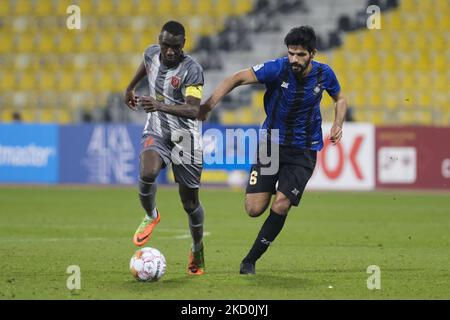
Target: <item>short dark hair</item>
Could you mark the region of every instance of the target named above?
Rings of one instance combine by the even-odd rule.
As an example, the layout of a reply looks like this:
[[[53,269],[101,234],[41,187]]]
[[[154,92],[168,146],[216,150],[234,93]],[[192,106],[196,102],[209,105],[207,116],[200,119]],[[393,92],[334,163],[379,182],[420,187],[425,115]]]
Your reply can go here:
[[[175,36],[177,36],[182,35],[184,38],[185,34],[185,30],[184,26],[180,23],[176,21],[170,21],[166,23],[163,25],[161,32],[166,31]]]
[[[296,27],[291,29],[284,39],[284,43],[288,46],[294,45],[299,45],[311,52],[316,48],[316,37],[314,29],[310,26],[302,26]]]

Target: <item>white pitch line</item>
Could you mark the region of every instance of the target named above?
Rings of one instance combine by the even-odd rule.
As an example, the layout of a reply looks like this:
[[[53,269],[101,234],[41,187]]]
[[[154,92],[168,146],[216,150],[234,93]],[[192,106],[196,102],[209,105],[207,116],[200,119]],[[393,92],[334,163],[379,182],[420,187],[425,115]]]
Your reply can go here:
[[[76,238],[72,237],[68,238],[60,237],[62,238],[21,238],[17,239],[9,237],[7,238],[0,238],[0,243],[5,242],[3,243],[16,242],[48,242],[71,241],[111,241],[111,238],[101,237],[84,237]],[[163,229],[167,232],[171,231],[180,232],[184,233],[180,235],[168,236],[160,236],[162,237],[154,236],[158,239],[172,239],[177,240],[188,239],[191,237],[190,233],[186,233],[186,231],[181,229]],[[114,240],[121,239],[131,239],[131,237],[114,237]],[[212,235],[210,232],[205,231],[203,234],[204,237]],[[162,229],[158,229],[158,231],[163,231]]]

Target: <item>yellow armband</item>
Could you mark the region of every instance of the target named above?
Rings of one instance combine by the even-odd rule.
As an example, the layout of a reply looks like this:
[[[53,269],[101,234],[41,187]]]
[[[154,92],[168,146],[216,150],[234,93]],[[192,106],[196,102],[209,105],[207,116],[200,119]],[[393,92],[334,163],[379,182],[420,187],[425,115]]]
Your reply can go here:
[[[186,97],[189,96],[191,96],[200,99],[202,98],[203,86],[201,85],[192,85],[194,86],[190,86],[186,87]]]

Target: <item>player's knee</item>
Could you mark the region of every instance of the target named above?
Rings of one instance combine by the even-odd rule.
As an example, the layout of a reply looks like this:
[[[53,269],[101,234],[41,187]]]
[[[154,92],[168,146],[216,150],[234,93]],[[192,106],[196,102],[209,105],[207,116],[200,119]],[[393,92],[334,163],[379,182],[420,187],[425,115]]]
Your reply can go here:
[[[246,202],[245,207],[246,213],[251,217],[257,217],[261,215],[265,210],[266,208],[262,206],[259,204],[250,203]]]
[[[141,171],[141,179],[146,182],[148,183],[152,183],[155,182],[159,172],[160,171],[155,169],[149,168],[143,168]]]
[[[186,200],[182,202],[184,210],[186,211],[186,213],[190,214],[196,210],[199,206],[199,203],[197,201],[191,200]]]
[[[272,210],[277,213],[282,215],[286,215],[288,212],[291,206],[290,200],[287,198],[283,198],[279,199],[276,199],[273,203],[271,207]]]

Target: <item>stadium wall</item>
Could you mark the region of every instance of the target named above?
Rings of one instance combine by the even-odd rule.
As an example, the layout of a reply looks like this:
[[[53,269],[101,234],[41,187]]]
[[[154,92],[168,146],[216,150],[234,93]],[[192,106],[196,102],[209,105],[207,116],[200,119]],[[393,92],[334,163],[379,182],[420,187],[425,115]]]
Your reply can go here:
[[[139,163],[138,165],[142,127],[137,125],[114,124],[64,125],[10,124],[0,124],[0,184],[69,184],[132,185],[137,183]],[[328,141],[328,133],[332,124],[324,123],[323,127],[325,146],[318,156],[316,169],[307,188],[313,190],[369,190],[391,188],[420,189],[442,189],[450,190],[450,144],[446,141],[450,136],[450,128],[410,126],[400,127],[375,127],[371,124],[347,123],[344,130],[345,138],[338,146],[332,146]],[[228,130],[237,129],[231,126],[203,125],[203,129],[205,159],[213,154],[221,153],[225,155],[223,163],[205,162],[202,180],[203,184],[224,185],[242,187],[246,182],[255,146],[246,140],[244,148],[238,148],[239,142],[232,143],[228,140],[221,141],[218,137],[226,137]],[[174,183],[170,168],[160,174],[158,182],[162,184]],[[245,133],[259,128],[255,126],[240,127]]]

